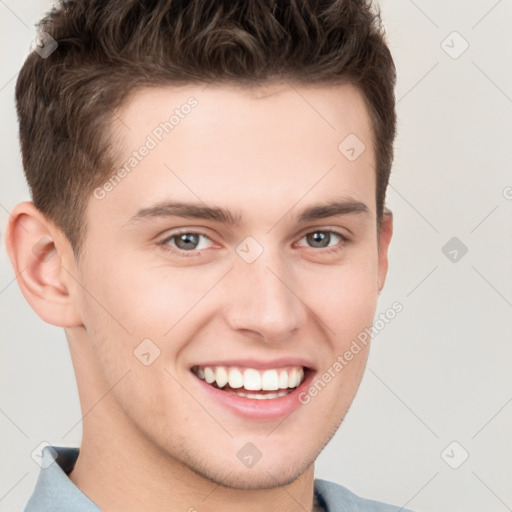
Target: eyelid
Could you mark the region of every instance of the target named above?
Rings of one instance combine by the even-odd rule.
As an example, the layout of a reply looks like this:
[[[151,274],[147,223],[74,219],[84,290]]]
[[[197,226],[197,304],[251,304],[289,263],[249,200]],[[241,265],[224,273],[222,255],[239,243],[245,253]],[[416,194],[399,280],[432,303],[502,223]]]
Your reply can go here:
[[[350,239],[351,231],[347,229],[344,229],[338,226],[332,226],[332,227],[320,225],[318,226],[311,226],[300,231],[295,236],[295,238],[302,238],[307,235],[316,232],[325,232],[337,234],[339,236],[346,239]]]

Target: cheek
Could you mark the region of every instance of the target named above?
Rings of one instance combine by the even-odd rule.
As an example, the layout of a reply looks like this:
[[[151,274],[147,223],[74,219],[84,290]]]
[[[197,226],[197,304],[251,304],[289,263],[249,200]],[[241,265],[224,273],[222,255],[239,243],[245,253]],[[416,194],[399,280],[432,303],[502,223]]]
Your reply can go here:
[[[206,277],[194,276],[189,272],[174,268],[159,267],[153,268],[137,260],[117,258],[113,264],[103,261],[101,265],[94,265],[90,267],[87,277],[90,287],[91,293],[104,310],[109,313],[111,323],[135,336],[149,337],[151,335],[161,337],[179,321],[208,290],[208,281]]]
[[[155,357],[155,366],[173,366],[179,363],[181,354],[196,327],[204,323],[199,315],[206,315],[204,309],[206,301],[201,302],[218,279],[217,275],[198,270],[163,267],[150,267],[139,262],[119,257],[90,264],[82,278],[85,290],[83,294],[83,321],[98,361],[106,374],[111,369],[117,369],[116,375],[127,369],[138,371],[148,369],[136,358],[138,353],[150,353],[150,358]]]
[[[329,328],[330,337],[334,336],[339,344],[345,343],[372,324],[378,299],[377,282],[376,255],[361,252],[360,254],[355,253],[346,263],[336,266],[321,267],[305,277],[302,283],[305,296],[310,297],[306,302],[310,305],[315,304],[315,312],[319,314]]]
[[[83,321],[92,350],[91,355],[108,388],[113,390],[111,395],[134,420],[142,421],[146,412],[151,411],[151,418],[162,414],[160,405],[173,396],[180,396],[180,387],[165,370],[174,374],[173,364],[185,344],[186,334],[180,330],[181,324],[166,335],[186,312],[186,304],[182,304],[181,283],[175,280],[173,286],[161,279],[152,279],[143,272],[130,271],[122,272],[122,268],[132,267],[125,262],[121,262],[114,272],[103,260],[102,265],[90,265],[83,279],[84,292],[81,305]]]

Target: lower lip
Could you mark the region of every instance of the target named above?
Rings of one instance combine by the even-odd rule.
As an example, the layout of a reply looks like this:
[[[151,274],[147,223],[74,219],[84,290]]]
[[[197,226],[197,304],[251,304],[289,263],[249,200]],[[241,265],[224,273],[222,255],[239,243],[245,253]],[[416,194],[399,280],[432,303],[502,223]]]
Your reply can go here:
[[[250,419],[257,420],[273,420],[282,418],[287,416],[303,405],[300,401],[299,397],[303,391],[307,390],[314,376],[315,371],[307,370],[304,381],[296,388],[285,396],[271,399],[252,399],[240,396],[215,388],[193,374],[193,378],[197,381],[202,390],[216,402],[240,416]]]

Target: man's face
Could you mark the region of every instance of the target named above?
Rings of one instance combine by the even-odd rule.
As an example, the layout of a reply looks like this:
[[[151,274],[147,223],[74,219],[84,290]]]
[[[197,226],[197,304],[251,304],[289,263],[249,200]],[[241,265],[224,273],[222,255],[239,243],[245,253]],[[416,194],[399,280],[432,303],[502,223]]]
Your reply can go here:
[[[361,95],[351,86],[316,86],[293,88],[283,85],[250,91],[226,86],[154,88],[138,91],[120,111],[114,137],[119,142],[118,169],[127,164],[110,185],[96,190],[88,205],[86,242],[75,274],[81,285],[73,293],[83,321],[82,340],[73,346],[74,355],[82,353],[79,386],[82,397],[106,396],[84,419],[84,430],[123,439],[134,450],[156,453],[168,461],[177,461],[220,484],[242,488],[273,487],[291,482],[309,467],[341,423],[356,393],[368,357],[366,345],[340,370],[335,364],[361,332],[373,323],[378,291],[386,274],[385,243],[379,258],[375,198],[376,179],[370,120]],[[183,217],[170,203],[192,204],[201,208],[220,208],[231,213],[233,224],[220,217]],[[346,202],[344,213],[328,216],[310,208]],[[314,396],[307,392],[328,371],[332,378]],[[304,210],[318,214],[301,219]]]

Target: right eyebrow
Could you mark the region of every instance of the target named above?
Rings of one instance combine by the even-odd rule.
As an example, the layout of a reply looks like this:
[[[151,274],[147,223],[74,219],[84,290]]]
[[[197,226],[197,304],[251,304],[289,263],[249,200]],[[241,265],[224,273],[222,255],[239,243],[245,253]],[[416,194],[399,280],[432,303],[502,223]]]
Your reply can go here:
[[[220,222],[230,225],[234,225],[240,223],[241,218],[239,214],[236,216],[229,211],[221,207],[211,207],[201,204],[195,203],[173,202],[157,203],[157,205],[139,210],[127,223],[135,223],[135,222],[152,218],[165,217],[179,217],[200,219],[209,220]]]

